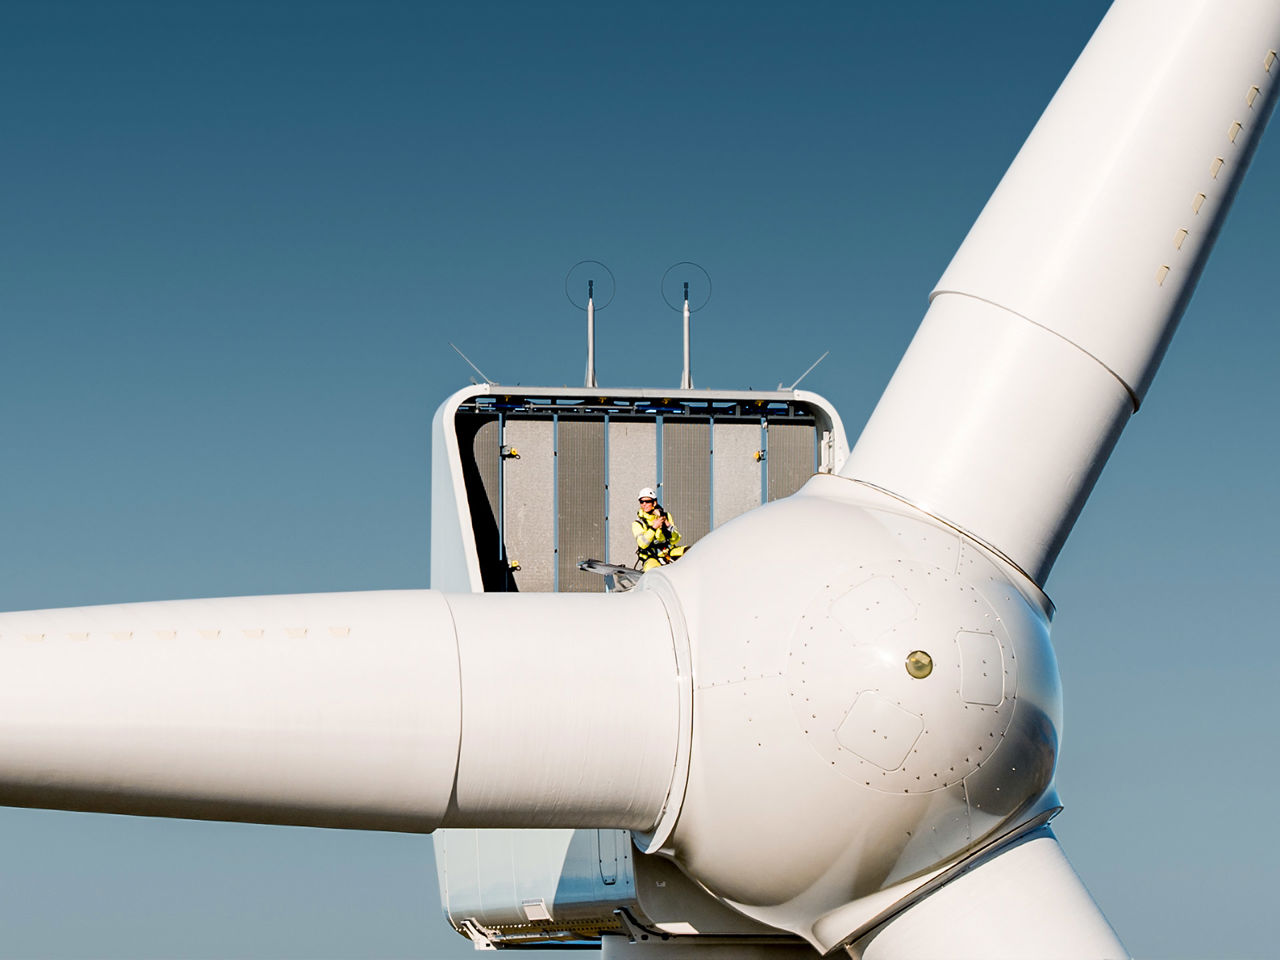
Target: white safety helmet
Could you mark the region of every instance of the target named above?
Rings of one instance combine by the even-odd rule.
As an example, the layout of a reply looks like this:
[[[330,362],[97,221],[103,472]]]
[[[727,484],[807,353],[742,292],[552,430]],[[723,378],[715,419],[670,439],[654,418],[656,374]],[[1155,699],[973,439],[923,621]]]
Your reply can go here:
[[[657,494],[652,488],[646,487],[640,490],[637,498],[638,500],[645,499],[650,499],[657,500]]]

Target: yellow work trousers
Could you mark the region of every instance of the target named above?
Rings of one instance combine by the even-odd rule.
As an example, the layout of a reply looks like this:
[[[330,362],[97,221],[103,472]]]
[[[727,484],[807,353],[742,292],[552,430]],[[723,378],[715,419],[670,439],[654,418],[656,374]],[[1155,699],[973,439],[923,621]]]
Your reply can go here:
[[[670,549],[664,558],[649,557],[644,560],[642,571],[648,571],[662,565],[664,562],[668,563],[680,558],[686,549],[682,546],[677,546]]]

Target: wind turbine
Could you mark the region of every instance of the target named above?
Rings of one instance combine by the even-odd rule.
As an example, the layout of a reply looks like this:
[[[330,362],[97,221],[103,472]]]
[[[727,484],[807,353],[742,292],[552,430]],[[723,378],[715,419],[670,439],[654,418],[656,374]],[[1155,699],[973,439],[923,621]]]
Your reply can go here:
[[[1015,957],[1058,947],[1072,955],[1107,955],[1117,947],[1040,823],[1056,806],[1050,789],[1057,692],[1040,587],[1121,427],[1145,391],[1273,103],[1277,15],[1260,3],[1223,25],[1205,5],[1155,17],[1153,5],[1121,3],[1112,12],[940,283],[930,314],[843,473],[726,528],[686,562],[630,598],[443,597],[425,593],[190,602],[6,615],[1,624],[8,674],[33,680],[4,699],[4,798],[15,804],[395,829],[457,824],[608,825],[635,829],[737,908],[829,948],[857,936],[867,957],[939,947]],[[593,641],[625,632],[633,662],[612,696],[632,698],[626,728],[589,734],[637,738],[644,762],[622,763],[554,710],[536,717],[520,744],[492,725],[503,678],[467,665],[503,663],[510,612],[523,605],[566,661],[541,663],[544,688],[577,695],[572,676],[594,654],[601,672],[617,667]],[[779,571],[773,598],[723,574],[760,542],[783,537],[813,545],[806,559]],[[1040,892],[1007,927],[990,922],[979,904],[1038,886]],[[758,788],[808,783],[802,806]],[[755,855],[779,869],[766,883],[751,875]],[[936,789],[912,787],[916,775],[948,781]],[[1126,76],[1128,97],[1114,97],[1114,70]],[[1000,688],[978,668],[1000,661]],[[989,761],[973,754],[985,739],[997,743]],[[814,705],[807,728],[796,698]],[[585,781],[575,764],[592,756]]]

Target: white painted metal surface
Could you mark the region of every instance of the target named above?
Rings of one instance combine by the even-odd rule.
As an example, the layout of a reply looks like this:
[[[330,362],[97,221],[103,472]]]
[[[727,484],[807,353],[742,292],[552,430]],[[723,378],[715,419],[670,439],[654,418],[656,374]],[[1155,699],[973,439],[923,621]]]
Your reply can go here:
[[[426,832],[443,825],[652,827],[662,813],[676,765],[680,691],[667,613],[657,595],[448,597],[430,590],[160,602],[0,614],[0,801],[10,805],[207,819]]]
[[[820,450],[818,473],[836,473],[842,470],[850,454],[848,442],[843,424],[839,416],[826,399],[815,393],[805,390],[792,390],[791,392],[796,399],[808,403],[825,411],[832,426],[829,435],[825,437]]]
[[[595,316],[594,297],[589,296],[587,302],[587,361],[584,387],[593,388],[597,387],[595,365]]]
[[[690,317],[690,311],[687,293],[686,289],[682,312],[683,328],[683,366],[681,384],[681,390],[693,390],[693,384],[691,366]]]
[[[462,683],[462,735],[454,797],[446,826],[608,827],[643,830],[652,828],[664,808],[675,769],[680,711],[680,689],[668,612],[656,594],[465,594],[447,598],[458,633]]]
[[[429,831],[439,825],[448,808],[459,737],[458,661],[451,616],[441,596],[420,591],[175,601],[0,614],[0,796],[6,804],[148,815],[397,830]]]
[[[530,920],[548,919],[553,932],[575,932],[596,914],[595,904],[605,899],[635,909],[636,889],[629,838],[625,831],[599,830],[443,830],[434,833],[436,868],[446,914],[459,926],[468,919],[501,938],[504,933],[534,940],[538,931],[530,928]],[[615,916],[604,915],[610,928],[618,926]]]
[[[1186,1],[1127,0],[1114,4],[936,286],[929,313],[842,472],[885,488],[996,547],[1042,584],[1129,415],[1138,406],[1176,327],[1275,102],[1279,88],[1280,6],[1272,0]]]
[[[1077,960],[1080,956],[1119,960],[1129,955],[1068,862],[1052,832],[1046,828],[1030,834],[995,857],[973,868],[849,948],[848,953],[859,960],[898,960],[902,958],[948,958],[954,960]]]
[[[471,510],[468,500],[457,436],[453,427],[459,407],[473,396],[488,393],[487,388],[473,386],[458,390],[447,398],[434,413],[432,429],[432,488],[430,538],[430,584],[433,589],[455,592],[480,591],[483,587],[475,538],[470,529]]]
[[[711,891],[758,921],[799,934],[824,951],[837,947],[892,904],[936,877],[959,857],[1058,805],[1051,787],[1060,715],[1057,669],[1048,638],[1048,603],[1029,581],[955,531],[888,496],[845,478],[818,475],[796,495],[724,525],[678,564],[647,575],[638,589],[677,597],[688,630],[694,691],[691,759],[678,820],[644,839],[649,850],[662,848]],[[800,546],[806,563],[769,566],[768,551],[783,537]],[[921,650],[933,666],[923,678],[910,675],[906,662]],[[724,576],[722,571],[740,564],[768,575],[752,575]]]

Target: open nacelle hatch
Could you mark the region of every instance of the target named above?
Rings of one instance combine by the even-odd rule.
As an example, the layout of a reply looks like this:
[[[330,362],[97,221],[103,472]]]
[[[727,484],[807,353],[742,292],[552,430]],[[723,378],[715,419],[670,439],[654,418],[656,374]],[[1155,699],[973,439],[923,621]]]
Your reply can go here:
[[[631,532],[638,489],[652,486],[680,529],[684,545],[691,546],[712,529],[762,503],[792,494],[815,472],[836,472],[848,452],[840,417],[825,399],[804,391],[614,391],[481,385],[456,393],[437,412],[434,441],[432,539],[433,587],[479,591],[603,591],[604,579],[577,569],[580,560],[593,559],[630,566],[637,558]],[[453,559],[465,560],[466,585],[443,568]],[[445,550],[444,525],[450,528],[447,539],[464,556]]]

